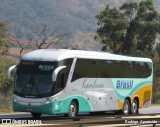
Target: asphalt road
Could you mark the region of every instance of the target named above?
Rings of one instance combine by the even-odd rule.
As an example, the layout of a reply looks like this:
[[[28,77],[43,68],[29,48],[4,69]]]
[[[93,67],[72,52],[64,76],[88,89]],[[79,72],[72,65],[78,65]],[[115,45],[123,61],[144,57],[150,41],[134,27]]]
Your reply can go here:
[[[42,124],[38,124],[34,125],[35,124],[28,125],[30,124],[24,124],[24,126],[31,126],[31,125],[35,127],[35,126],[39,127],[43,126],[44,127],[57,126],[58,124],[58,127],[65,126],[60,124],[62,123],[66,123],[65,125],[66,127],[70,127],[70,124],[68,123],[76,123],[76,122],[69,118],[61,116],[55,117],[52,115],[42,115],[42,118],[35,119],[37,120],[41,122],[42,122]],[[116,115],[116,114],[112,112],[109,112],[104,115],[106,116],[101,115],[97,116],[91,116],[88,114],[80,114],[80,120],[76,121],[81,124],[75,124],[74,127],[80,127],[80,125],[84,125],[82,126],[85,127],[89,127],[82,124],[85,122],[94,123],[93,125],[95,126],[96,124],[95,125],[96,119],[98,123],[102,121],[102,123],[106,120],[105,122],[111,122],[111,121],[115,124],[114,120],[123,119],[124,119],[124,117],[116,118],[113,116]],[[12,119],[12,123],[14,119],[15,120],[19,120],[18,119],[22,121],[24,120],[32,122],[34,120],[35,120],[31,115],[30,113],[18,112],[14,112],[12,113],[0,113],[0,120],[2,123],[2,120]],[[154,116],[154,114],[160,114],[160,105],[153,105],[155,106],[151,106],[148,108],[140,109],[139,112],[141,114],[153,114],[153,116],[145,116],[146,117],[150,118],[153,117],[153,121],[155,116],[155,118],[156,122],[158,117],[158,122],[160,118],[160,115],[156,115]],[[131,121],[134,121],[131,117],[125,116],[125,119],[129,119],[129,117]],[[114,124],[110,124],[104,123],[104,125],[108,127],[109,126]],[[3,127],[8,126],[8,124],[4,125],[5,124],[0,124],[0,126],[4,126]],[[144,116],[140,116],[136,117],[133,116],[134,119],[140,117],[140,118],[142,117],[143,118]],[[23,126],[20,124],[14,124],[17,126]],[[97,124],[99,127],[99,125],[103,125],[101,124]],[[114,115],[110,117],[109,115],[113,115],[112,114]],[[116,122],[116,127],[118,124]],[[120,124],[118,125],[120,126],[122,125]],[[10,127],[12,125],[11,123]],[[126,127],[126,124],[125,125]]]
[[[20,112],[14,112],[12,113],[0,113],[0,119],[4,119],[5,117],[5,119],[9,118],[11,119],[18,118],[16,119],[21,118],[31,118],[32,117],[30,113]],[[160,113],[160,105],[153,105],[147,108],[140,109],[139,112],[141,114],[149,114]],[[46,114],[42,115],[42,117],[46,117],[55,116],[53,115],[44,115]],[[79,114],[82,115],[86,115],[84,114]]]
[[[160,105],[153,105],[155,106],[151,106],[147,108],[140,109],[139,112],[141,114],[149,114],[156,113],[160,113]]]

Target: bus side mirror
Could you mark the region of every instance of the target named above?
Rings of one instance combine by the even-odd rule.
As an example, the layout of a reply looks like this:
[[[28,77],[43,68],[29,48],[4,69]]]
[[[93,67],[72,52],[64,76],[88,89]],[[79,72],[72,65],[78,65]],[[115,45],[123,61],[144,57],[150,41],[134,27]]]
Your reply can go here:
[[[65,66],[59,66],[61,67],[57,67],[53,72],[52,77],[52,81],[55,82],[57,78],[58,72],[67,67]]]
[[[10,67],[9,68],[7,72],[7,77],[10,78],[12,70],[16,68],[17,65],[14,65]]]

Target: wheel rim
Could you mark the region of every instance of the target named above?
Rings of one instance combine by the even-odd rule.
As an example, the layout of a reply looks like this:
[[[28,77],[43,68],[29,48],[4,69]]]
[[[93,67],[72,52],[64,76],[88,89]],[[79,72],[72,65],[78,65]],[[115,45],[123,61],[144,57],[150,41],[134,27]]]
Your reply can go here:
[[[132,113],[137,113],[137,107],[138,109],[137,102],[135,101],[133,101],[131,109]]]
[[[76,115],[76,109],[75,105],[71,104],[70,107],[70,114],[69,112],[70,116],[71,117],[75,117]]]
[[[124,114],[128,114],[129,110],[129,106],[128,103],[124,103],[124,110],[123,108]]]

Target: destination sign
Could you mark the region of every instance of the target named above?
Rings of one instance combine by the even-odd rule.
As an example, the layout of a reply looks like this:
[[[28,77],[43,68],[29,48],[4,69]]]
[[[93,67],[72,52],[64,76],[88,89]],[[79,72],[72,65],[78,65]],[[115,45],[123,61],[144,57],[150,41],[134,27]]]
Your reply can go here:
[[[23,61],[22,64],[25,65],[34,65],[36,63],[28,61]]]
[[[39,69],[43,71],[50,71],[54,69],[54,66],[52,65],[39,65]]]

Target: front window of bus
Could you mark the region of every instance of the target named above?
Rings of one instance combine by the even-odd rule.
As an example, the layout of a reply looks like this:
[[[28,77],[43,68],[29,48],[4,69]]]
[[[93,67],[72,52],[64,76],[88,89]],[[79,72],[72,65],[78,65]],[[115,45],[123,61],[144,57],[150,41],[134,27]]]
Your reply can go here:
[[[30,97],[35,98],[46,97],[54,94],[54,90],[55,88],[54,84],[52,80],[52,74],[54,70],[57,66],[57,62],[39,62],[25,61],[21,61],[19,65],[18,65],[16,78],[15,81],[15,88],[14,93],[20,96],[25,97]]]

